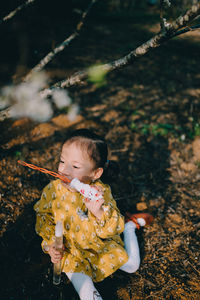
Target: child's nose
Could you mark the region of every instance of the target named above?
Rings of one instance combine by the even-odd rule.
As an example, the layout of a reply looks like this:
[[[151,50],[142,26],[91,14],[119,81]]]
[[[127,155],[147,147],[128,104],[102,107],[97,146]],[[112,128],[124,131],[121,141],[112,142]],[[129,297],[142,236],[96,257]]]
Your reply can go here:
[[[64,165],[63,163],[59,165],[59,171],[64,174],[67,175],[68,175],[69,171],[69,166],[65,164]]]
[[[71,167],[69,165],[65,165],[64,168],[63,173],[66,175],[70,175],[71,171]]]

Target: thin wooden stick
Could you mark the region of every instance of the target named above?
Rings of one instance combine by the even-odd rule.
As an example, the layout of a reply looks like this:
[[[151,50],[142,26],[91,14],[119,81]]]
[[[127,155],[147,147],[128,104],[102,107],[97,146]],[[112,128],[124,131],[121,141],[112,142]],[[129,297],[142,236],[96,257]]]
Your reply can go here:
[[[3,22],[7,21],[16,15],[17,13],[18,12],[29,5],[30,4],[34,2],[36,0],[27,0],[25,3],[19,6],[14,10],[10,12],[7,16],[3,17],[2,21],[1,19],[0,22],[0,26]]]

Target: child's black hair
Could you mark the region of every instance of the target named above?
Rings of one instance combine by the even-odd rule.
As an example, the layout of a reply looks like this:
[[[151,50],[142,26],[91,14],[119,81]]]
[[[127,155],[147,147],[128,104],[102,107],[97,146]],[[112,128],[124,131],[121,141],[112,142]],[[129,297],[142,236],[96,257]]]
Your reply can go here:
[[[68,134],[67,138],[65,142],[65,143],[69,143],[76,142],[80,144],[80,146],[85,148],[89,156],[94,163],[95,164],[95,168],[103,168],[104,170],[101,179],[104,183],[110,183],[114,181],[118,176],[119,172],[119,166],[117,162],[112,160],[108,160],[108,149],[107,144],[104,138],[99,135],[88,129],[78,129]]]

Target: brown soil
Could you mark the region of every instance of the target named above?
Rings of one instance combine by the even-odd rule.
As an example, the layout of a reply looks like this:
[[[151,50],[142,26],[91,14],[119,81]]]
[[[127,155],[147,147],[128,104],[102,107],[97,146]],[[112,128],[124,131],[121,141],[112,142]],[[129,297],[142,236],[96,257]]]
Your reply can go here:
[[[6,120],[0,124],[0,167],[1,245],[0,250],[1,272],[1,299],[67,299],[74,300],[78,298],[71,284],[63,274],[61,286],[57,287],[52,286],[52,267],[48,256],[42,253],[40,246],[41,241],[34,231],[35,218],[33,206],[40,196],[42,188],[48,183],[50,178],[45,175],[18,165],[16,160],[20,159],[56,171],[61,145],[65,138],[65,133],[68,129],[88,127],[106,136],[111,150],[110,157],[119,161],[121,168],[121,174],[118,181],[112,185],[113,193],[122,212],[129,211],[149,211],[155,216],[154,224],[138,232],[141,254],[141,267],[135,274],[129,274],[119,271],[96,285],[104,300],[167,299],[200,299],[199,273],[200,197],[200,138],[194,130],[195,122],[199,121],[199,60],[200,40],[198,35],[193,32],[184,37],[178,38],[139,59],[134,65],[108,75],[106,86],[98,88],[94,85],[87,84],[69,89],[70,95],[81,107],[81,113],[74,122],[70,122],[63,113],[56,111],[53,119],[46,123],[39,124],[25,118],[20,120]],[[80,37],[46,68],[52,79],[57,80],[63,78],[63,74],[69,74],[93,63],[109,61],[120,57],[150,37],[158,26],[152,16],[156,11],[139,11],[128,17],[119,16],[91,19]],[[32,57],[34,47],[40,50],[41,57],[47,52],[51,43],[57,44],[66,34],[64,26],[64,17],[50,24],[43,20],[43,29],[34,34],[31,24],[35,20],[33,12],[31,20],[22,15],[14,21],[19,25],[16,30],[18,35],[23,33],[25,46],[27,46],[26,61],[22,61],[22,68],[17,67],[17,58],[10,62],[9,53],[2,63],[4,67],[1,71],[1,86],[10,78],[19,77],[21,70],[27,69],[37,61],[38,57]],[[8,47],[6,27],[13,33],[13,27],[9,24],[3,27],[4,48]],[[38,39],[49,32],[42,49]],[[69,34],[73,27],[70,22]]]

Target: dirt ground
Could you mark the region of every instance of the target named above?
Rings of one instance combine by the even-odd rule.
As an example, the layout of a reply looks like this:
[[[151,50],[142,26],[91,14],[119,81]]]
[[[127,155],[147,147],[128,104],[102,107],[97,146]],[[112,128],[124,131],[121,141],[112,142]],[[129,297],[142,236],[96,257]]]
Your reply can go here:
[[[1,236],[0,240],[1,286],[1,300],[14,299],[28,300],[41,299],[64,299],[77,300],[78,298],[71,284],[63,274],[61,286],[55,287],[52,283],[52,266],[48,256],[42,253],[40,246],[41,241],[34,231],[35,217],[32,206],[40,197],[42,189],[51,178],[39,172],[20,166],[16,161],[20,159],[56,171],[61,146],[67,130],[74,128],[90,128],[105,136],[110,147],[110,158],[118,161],[121,168],[120,178],[112,186],[113,194],[122,212],[148,211],[154,215],[155,219],[152,225],[137,232],[141,251],[141,267],[135,274],[129,274],[119,271],[96,285],[104,300],[179,299],[200,299],[199,267],[200,209],[200,146],[199,83],[200,79],[199,64],[200,42],[199,30],[177,38],[139,59],[131,66],[107,75],[107,84],[99,88],[89,83],[69,89],[70,96],[80,105],[80,113],[74,121],[70,122],[64,113],[55,110],[55,116],[48,122],[39,124],[26,118],[15,120],[8,119],[0,123],[0,208]],[[92,64],[109,61],[120,57],[145,41],[159,29],[154,8],[143,11],[135,11],[127,17],[122,14],[116,14],[110,17],[100,15],[89,19],[83,32],[75,42],[46,67],[47,72],[54,81]],[[13,21],[2,27],[2,44],[0,80],[1,86],[16,78],[36,63],[52,47],[66,35],[71,33],[77,20],[65,20],[63,11],[59,20],[54,20],[53,16],[57,11],[50,10],[50,15],[36,16],[32,7],[31,17],[22,14]],[[26,53],[22,56],[19,51],[13,56],[9,45],[18,49],[27,48]],[[69,23],[66,30],[65,22]]]

